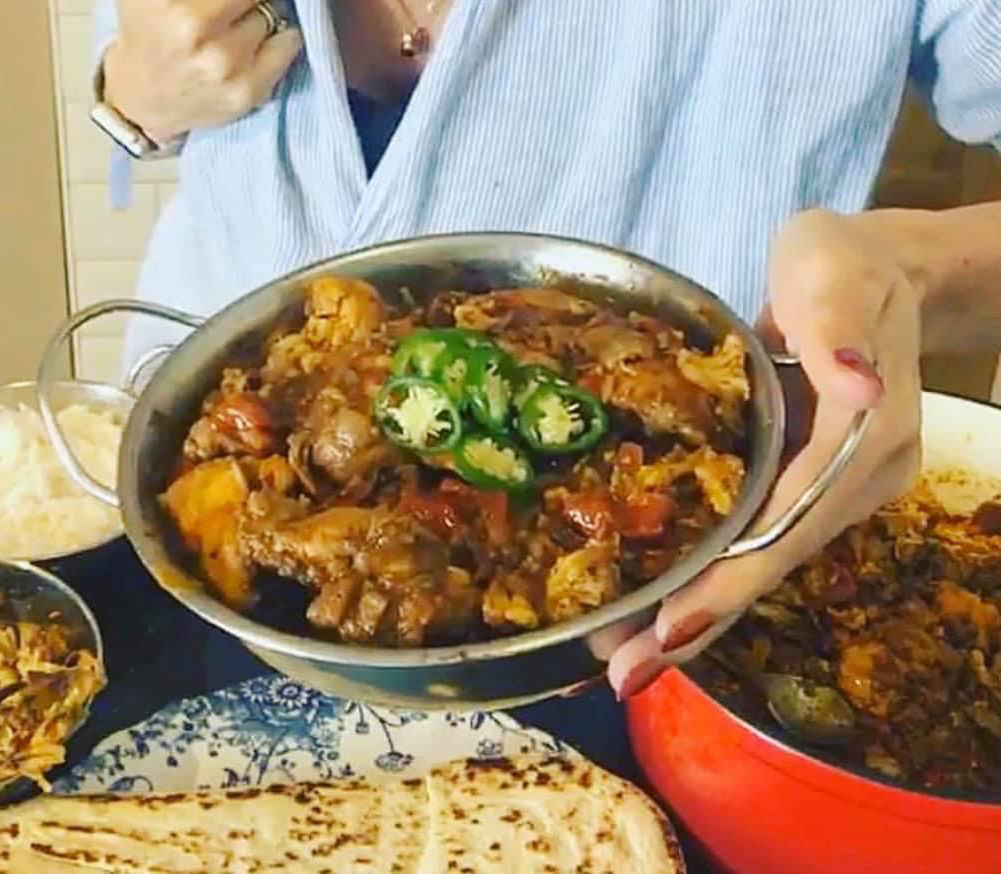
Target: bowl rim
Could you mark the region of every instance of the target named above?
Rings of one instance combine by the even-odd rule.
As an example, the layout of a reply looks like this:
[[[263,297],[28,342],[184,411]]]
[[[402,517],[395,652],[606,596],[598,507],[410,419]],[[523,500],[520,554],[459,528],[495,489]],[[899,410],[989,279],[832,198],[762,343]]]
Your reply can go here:
[[[103,669],[104,665],[104,646],[102,633],[98,622],[89,606],[80,594],[71,586],[56,574],[29,561],[17,559],[0,559],[0,574],[10,569],[15,569],[37,577],[41,579],[72,601],[81,612],[94,637],[95,647],[95,654]]]
[[[934,790],[917,789],[903,782],[851,763],[838,761],[834,755],[819,748],[808,751],[794,741],[789,734],[776,724],[759,724],[740,713],[723,698],[712,693],[702,684],[686,665],[679,665],[678,671],[696,690],[748,733],[794,758],[807,760],[812,763],[850,776],[868,784],[873,784],[885,789],[924,799],[934,799],[938,801],[1001,808],[1001,794],[991,794],[966,790]],[[985,415],[998,417],[1001,422],[1001,407],[990,402],[966,397],[950,392],[922,390],[922,397],[942,397],[968,405],[983,408]]]
[[[408,669],[498,660],[538,650],[590,635],[650,609],[669,593],[692,581],[753,523],[772,488],[784,439],[786,405],[776,369],[760,337],[726,302],[694,280],[638,254],[603,244],[548,234],[501,232],[466,232],[429,235],[371,245],[322,260],[290,272],[243,295],[207,319],[202,326],[190,332],[146,384],[127,423],[122,442],[117,489],[121,503],[126,533],[142,563],[158,582],[199,617],[254,647],[290,657],[325,663],[367,668]],[[500,638],[438,647],[398,648],[351,645],[280,631],[235,611],[209,593],[200,579],[180,568],[144,519],[134,471],[140,466],[141,433],[158,414],[153,400],[158,384],[168,384],[186,354],[195,356],[220,325],[241,324],[259,296],[297,292],[308,279],[344,271],[351,277],[374,257],[387,263],[400,253],[443,245],[454,246],[449,261],[453,265],[486,247],[512,244],[533,255],[549,245],[636,265],[712,305],[744,342],[748,357],[759,374],[760,385],[772,403],[773,419],[764,431],[766,465],[748,486],[736,511],[718,524],[688,555],[690,575],[679,585],[670,571],[602,607],[569,621]],[[238,331],[212,342],[235,340]]]
[[[119,523],[115,531],[106,536],[89,542],[80,547],[70,550],[64,550],[30,556],[3,556],[0,561],[12,562],[45,563],[86,557],[125,536],[124,518],[120,514]],[[135,404],[135,397],[125,390],[110,383],[92,380],[72,378],[63,378],[53,382],[53,387],[79,386],[117,395],[124,399],[128,399],[131,405]],[[8,390],[31,390],[37,395],[37,380],[17,380],[0,385],[0,394]],[[123,423],[123,437],[125,427]]]

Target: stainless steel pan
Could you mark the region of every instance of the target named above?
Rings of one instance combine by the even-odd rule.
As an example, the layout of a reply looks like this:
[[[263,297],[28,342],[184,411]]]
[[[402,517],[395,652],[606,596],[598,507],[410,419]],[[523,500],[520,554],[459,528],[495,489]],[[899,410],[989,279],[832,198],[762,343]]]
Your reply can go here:
[[[868,414],[857,416],[836,456],[788,512],[761,531],[752,525],[776,478],[783,443],[785,412],[776,366],[795,366],[790,356],[770,357],[756,334],[719,299],[691,281],[638,256],[580,241],[542,236],[492,233],[434,236],[386,244],[347,254],[284,277],[243,297],[207,320],[156,305],[134,301],[112,301],[83,310],[65,323],[53,338],[39,372],[40,408],[57,450],[78,483],[88,492],[122,509],[126,532],[141,559],[160,584],[202,618],[239,638],[247,647],[275,669],[326,692],[376,703],[412,707],[508,707],[568,690],[601,674],[613,646],[650,620],[660,599],[688,583],[712,562],[767,547],[790,530],[826,490],[852,456],[868,425]],[[330,273],[371,281],[390,303],[405,309],[412,293],[419,300],[441,290],[555,285],[619,307],[656,313],[709,340],[735,330],[746,344],[752,391],[749,422],[751,451],[744,488],[732,514],[665,574],[632,593],[589,614],[555,626],[483,643],[435,648],[393,649],[339,644],[285,633],[236,613],[214,598],[172,545],[171,526],[157,503],[187,430],[197,416],[201,402],[239,348],[261,341],[279,321],[300,310],[305,282]],[[48,396],[60,346],[83,324],[107,313],[124,310],[145,313],[198,328],[163,360],[140,395],[128,422],[122,444],[117,492],[92,481],[77,463],[56,425]]]

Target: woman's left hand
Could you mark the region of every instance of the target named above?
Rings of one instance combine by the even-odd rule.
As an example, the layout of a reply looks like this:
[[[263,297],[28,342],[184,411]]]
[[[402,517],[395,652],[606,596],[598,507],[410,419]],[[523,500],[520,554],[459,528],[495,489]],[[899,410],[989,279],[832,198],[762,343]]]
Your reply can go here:
[[[809,514],[782,540],[765,551],[714,564],[696,580],[665,600],[655,625],[618,647],[609,665],[609,679],[620,699],[634,695],[650,684],[665,668],[691,658],[727,630],[754,600],[776,587],[791,570],[822,548],[846,528],[866,518],[881,505],[908,490],[920,466],[920,370],[922,293],[863,215],[847,217],[819,210],[800,214],[786,225],[774,243],[769,265],[769,308],[761,324],[767,340],[784,339],[787,351],[797,353],[817,399],[809,439],[781,475],[759,521],[762,527],[782,513],[810,484],[839,448],[856,413],[869,407],[875,410],[871,425],[852,462]],[[793,406],[789,415],[808,413]]]

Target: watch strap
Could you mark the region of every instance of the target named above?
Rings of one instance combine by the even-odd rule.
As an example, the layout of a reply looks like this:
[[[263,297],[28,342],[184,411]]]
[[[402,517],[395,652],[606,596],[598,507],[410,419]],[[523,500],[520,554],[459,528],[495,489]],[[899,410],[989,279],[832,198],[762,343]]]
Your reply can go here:
[[[141,129],[131,123],[109,104],[103,103],[98,103],[91,109],[90,116],[92,121],[112,139],[135,159],[142,160],[148,160],[156,153],[160,151],[157,145],[143,133]]]

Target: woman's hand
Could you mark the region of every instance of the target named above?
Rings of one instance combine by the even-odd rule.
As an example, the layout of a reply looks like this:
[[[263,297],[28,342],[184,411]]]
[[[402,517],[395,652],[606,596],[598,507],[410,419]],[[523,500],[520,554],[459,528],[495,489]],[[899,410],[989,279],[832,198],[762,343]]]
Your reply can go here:
[[[763,512],[762,526],[777,517],[806,489],[840,446],[856,413],[874,408],[872,423],[851,464],[813,510],[778,544],[761,552],[714,564],[697,580],[665,600],[655,625],[618,647],[609,665],[609,679],[620,698],[641,692],[666,667],[692,657],[728,629],[754,600],[777,586],[788,573],[844,530],[911,487],[920,465],[920,395],[921,311],[923,294],[881,232],[875,234],[865,215],[846,217],[817,210],[798,215],[780,232],[771,254],[769,273],[770,305],[762,324],[767,342],[783,338],[788,351],[797,353],[815,393],[812,429],[804,446],[782,473]]]
[[[257,0],[118,0],[119,34],[104,56],[105,99],[154,140],[162,144],[193,129],[224,124],[249,112],[266,101],[301,49],[300,33],[290,28],[267,39],[268,21],[255,7]]]

